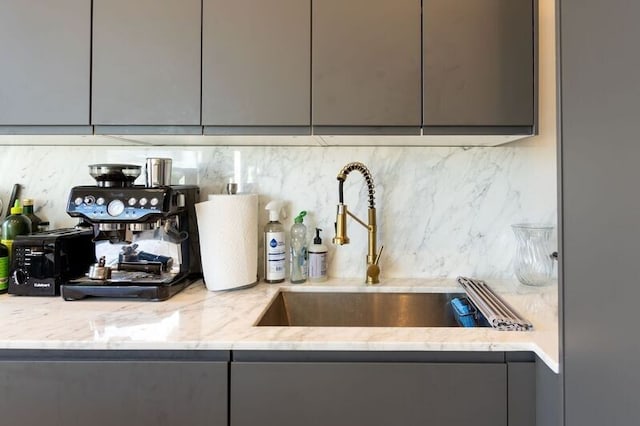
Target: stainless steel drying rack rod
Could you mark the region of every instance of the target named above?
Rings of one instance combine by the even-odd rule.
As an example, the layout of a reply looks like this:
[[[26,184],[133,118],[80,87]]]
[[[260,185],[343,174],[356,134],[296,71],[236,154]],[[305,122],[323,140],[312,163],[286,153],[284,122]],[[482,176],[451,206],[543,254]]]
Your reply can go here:
[[[533,330],[533,325],[518,314],[498,296],[491,289],[485,281],[459,276],[457,281],[463,288],[472,302],[485,317],[491,326],[499,330],[514,331],[528,331]]]

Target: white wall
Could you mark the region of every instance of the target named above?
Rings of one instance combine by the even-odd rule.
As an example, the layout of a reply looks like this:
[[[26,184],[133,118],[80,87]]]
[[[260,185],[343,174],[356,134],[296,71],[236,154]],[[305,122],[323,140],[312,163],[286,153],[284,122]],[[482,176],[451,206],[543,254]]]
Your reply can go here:
[[[361,161],[369,167],[375,180],[380,243],[386,246],[381,261],[382,277],[429,277],[465,274],[481,277],[510,277],[514,242],[510,224],[524,221],[556,223],[555,31],[553,0],[540,0],[539,135],[522,141],[492,148],[356,147],[87,147],[5,146],[0,155],[0,196],[6,204],[13,182],[23,185],[22,195],[34,198],[40,207],[39,215],[51,221],[54,227],[71,226],[76,222],[65,215],[65,206],[70,186],[93,183],[86,166],[95,163],[119,162],[142,164],[147,156],[168,156],[174,159],[174,177],[200,185],[203,195],[220,192],[230,177],[240,178],[243,189],[259,193],[261,209],[269,199],[280,198],[288,202],[289,219],[284,222],[289,227],[294,214],[303,209],[310,211],[308,226],[324,228],[325,243],[330,243],[338,194],[336,175],[343,165],[352,161]],[[366,248],[366,230],[351,221],[350,234],[352,245],[331,248],[330,275],[344,277],[363,277]],[[366,199],[363,180],[354,172],[345,185],[345,202],[361,217],[366,219]],[[263,211],[263,222],[268,219]]]

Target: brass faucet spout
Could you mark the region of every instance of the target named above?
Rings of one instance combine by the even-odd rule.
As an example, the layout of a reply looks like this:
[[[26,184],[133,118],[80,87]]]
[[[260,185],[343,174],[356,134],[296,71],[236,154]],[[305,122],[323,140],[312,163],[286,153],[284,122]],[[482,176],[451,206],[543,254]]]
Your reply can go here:
[[[378,262],[380,255],[377,251],[377,229],[376,212],[374,198],[375,190],[373,180],[369,171],[363,163],[349,163],[338,173],[339,189],[339,203],[337,209],[336,224],[335,222],[336,234],[333,243],[341,245],[350,243],[347,234],[347,216],[351,217],[358,223],[366,228],[368,233],[368,249],[366,259],[367,266],[366,273],[366,284],[375,284],[379,283],[380,268]],[[350,212],[345,204],[343,204],[343,193],[342,188],[348,174],[351,170],[357,170],[361,172],[365,178],[367,184],[369,197],[368,219],[368,223],[366,223]]]

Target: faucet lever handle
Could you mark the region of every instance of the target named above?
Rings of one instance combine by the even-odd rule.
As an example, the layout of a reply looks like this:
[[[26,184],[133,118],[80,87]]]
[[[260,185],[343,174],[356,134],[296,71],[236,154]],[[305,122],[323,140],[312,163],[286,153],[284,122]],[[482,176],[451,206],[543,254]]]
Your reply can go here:
[[[378,265],[380,257],[381,257],[382,252],[384,248],[382,245],[374,261],[374,264],[377,265]]]

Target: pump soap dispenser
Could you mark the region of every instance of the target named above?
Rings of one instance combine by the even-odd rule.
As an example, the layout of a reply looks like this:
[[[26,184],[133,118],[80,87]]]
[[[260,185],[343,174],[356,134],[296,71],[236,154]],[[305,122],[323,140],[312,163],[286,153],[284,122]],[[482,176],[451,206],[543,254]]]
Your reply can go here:
[[[308,253],[309,258],[308,263],[308,277],[310,281],[314,282],[327,281],[327,255],[328,251],[327,246],[323,244],[319,234],[322,229],[316,228],[316,235],[313,241],[313,245],[309,246]]]

